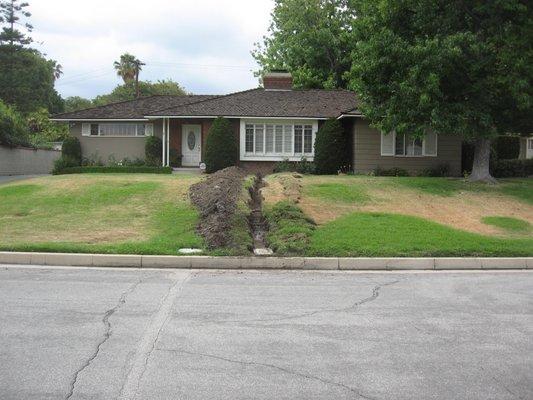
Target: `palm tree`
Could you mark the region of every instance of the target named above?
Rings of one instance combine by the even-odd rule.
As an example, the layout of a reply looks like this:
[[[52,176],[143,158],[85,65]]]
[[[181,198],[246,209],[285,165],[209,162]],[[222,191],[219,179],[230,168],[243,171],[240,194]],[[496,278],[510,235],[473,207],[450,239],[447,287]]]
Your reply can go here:
[[[142,63],[134,56],[128,53],[126,53],[120,56],[120,61],[114,61],[114,68],[117,72],[117,75],[121,77],[125,84],[134,80]]]

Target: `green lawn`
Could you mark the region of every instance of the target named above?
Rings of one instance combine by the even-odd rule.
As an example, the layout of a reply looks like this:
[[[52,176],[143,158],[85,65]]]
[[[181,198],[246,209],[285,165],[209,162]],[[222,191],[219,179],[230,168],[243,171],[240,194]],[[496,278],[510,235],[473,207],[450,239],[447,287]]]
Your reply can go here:
[[[519,219],[510,217],[494,216],[490,216],[488,217],[484,217],[482,220],[485,224],[492,225],[500,228],[506,230],[513,232],[528,232],[531,230],[531,226],[529,222]]]
[[[147,174],[101,174],[87,175],[83,174],[40,178],[0,185],[0,249],[15,251],[78,252],[152,254],[177,254],[178,249],[184,247],[203,247],[203,241],[195,232],[198,216],[196,210],[188,203],[187,192],[190,185],[200,178],[192,176],[155,175]]]
[[[311,241],[307,253],[311,255],[330,256],[479,256],[533,256],[533,238],[523,239],[506,239],[486,236],[453,229],[421,218],[395,214],[375,213],[352,213],[319,227],[311,237]]]

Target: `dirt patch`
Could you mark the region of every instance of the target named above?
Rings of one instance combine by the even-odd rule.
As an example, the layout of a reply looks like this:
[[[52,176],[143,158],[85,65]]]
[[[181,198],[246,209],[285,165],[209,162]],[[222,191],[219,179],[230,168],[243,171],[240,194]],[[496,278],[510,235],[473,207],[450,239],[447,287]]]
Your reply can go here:
[[[273,175],[268,176],[265,180],[265,185],[261,190],[262,193],[267,204],[274,204],[280,201],[289,200],[295,203],[299,203],[301,199],[302,187],[302,175],[297,173],[283,173],[285,174]]]
[[[237,202],[241,194],[245,172],[237,167],[229,167],[213,174],[203,181],[195,184],[190,187],[189,195],[192,203],[200,211],[200,222],[198,228],[198,232],[205,238],[207,243],[210,248],[225,247],[231,243],[231,234],[232,222],[237,206]]]

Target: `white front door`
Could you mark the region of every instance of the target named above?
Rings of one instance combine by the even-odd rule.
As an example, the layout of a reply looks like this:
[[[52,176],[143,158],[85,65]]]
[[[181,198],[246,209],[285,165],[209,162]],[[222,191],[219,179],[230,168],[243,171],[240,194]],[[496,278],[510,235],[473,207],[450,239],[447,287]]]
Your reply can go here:
[[[182,125],[182,166],[192,166],[196,167],[200,165],[201,151],[201,125]]]

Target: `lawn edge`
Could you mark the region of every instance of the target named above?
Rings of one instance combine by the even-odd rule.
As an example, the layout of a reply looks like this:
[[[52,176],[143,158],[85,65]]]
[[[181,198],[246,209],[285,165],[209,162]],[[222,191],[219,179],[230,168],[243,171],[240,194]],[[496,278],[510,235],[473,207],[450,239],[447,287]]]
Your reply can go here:
[[[401,270],[488,270],[522,269],[533,269],[533,257],[378,257],[264,257],[238,256],[185,256],[151,255],[94,254],[60,253],[17,252],[0,252],[0,264],[90,267],[158,268],[197,269],[257,269],[312,270],[384,270],[388,271]]]

